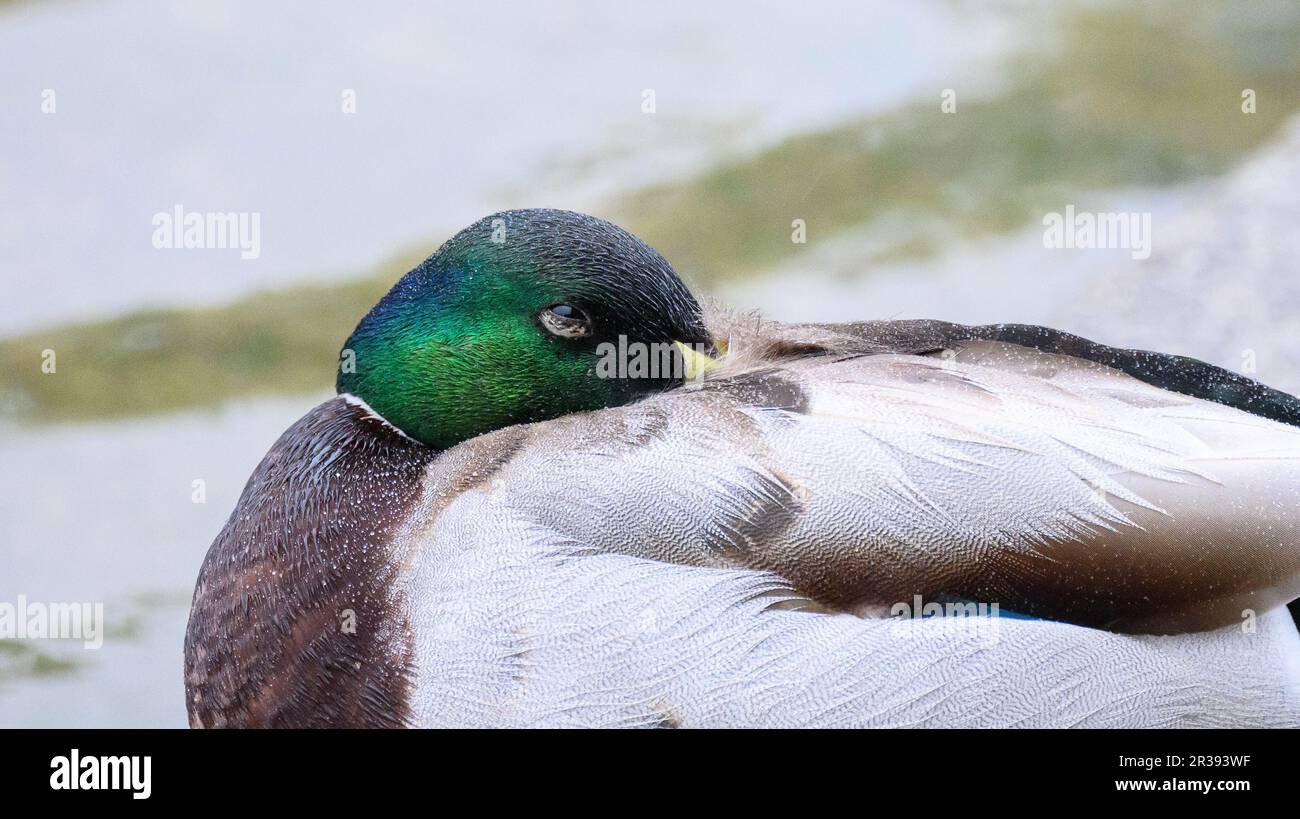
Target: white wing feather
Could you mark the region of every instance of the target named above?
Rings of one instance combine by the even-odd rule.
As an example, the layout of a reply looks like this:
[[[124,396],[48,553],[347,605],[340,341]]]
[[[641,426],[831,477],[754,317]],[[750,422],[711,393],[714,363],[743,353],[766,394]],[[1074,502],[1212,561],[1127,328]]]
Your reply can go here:
[[[1149,386],[1105,367],[1000,344],[979,343],[946,358],[892,355],[800,361],[769,375],[756,373],[663,395],[636,405],[534,425],[487,480],[452,494],[448,476],[475,472],[494,435],[448,452],[431,467],[426,508],[439,510],[405,534],[411,558],[407,589],[418,646],[420,715],[427,722],[490,724],[975,725],[1300,724],[1299,641],[1286,613],[1263,615],[1300,592],[1300,429]],[[1054,622],[995,619],[996,638],[955,621],[900,622],[841,613],[913,600],[969,597],[1036,614],[1132,631],[1172,632],[1247,623],[1201,634],[1137,637]],[[786,610],[808,597],[819,611]],[[521,433],[495,433],[502,448]],[[754,401],[766,393],[793,401]]]

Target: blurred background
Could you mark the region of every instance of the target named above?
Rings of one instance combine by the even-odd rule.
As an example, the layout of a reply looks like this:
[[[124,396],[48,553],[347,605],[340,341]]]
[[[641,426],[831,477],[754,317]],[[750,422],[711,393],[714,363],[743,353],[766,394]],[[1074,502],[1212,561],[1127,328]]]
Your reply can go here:
[[[583,210],[614,220],[656,245],[699,293],[790,321],[928,317],[975,323],[1008,321],[1050,324],[1106,342],[1194,355],[1294,392],[1300,383],[1300,8],[1295,2],[907,2],[628,5],[605,3],[180,3],[20,0],[0,5],[0,601],[103,601],[108,628],[103,648],[90,652],[77,641],[0,640],[0,726],[184,726],[182,635],[198,565],[255,465],[282,430],[331,391],[338,349],[360,316],[402,274],[457,229],[494,210],[535,205]],[[156,249],[153,218],[180,205],[185,211],[259,214],[261,252],[247,260],[235,249]],[[1151,214],[1151,257],[1135,260],[1130,250],[1045,247],[1043,217],[1075,210]],[[56,351],[57,372],[42,372],[44,350]],[[807,242],[792,242],[793,220],[804,220]]]

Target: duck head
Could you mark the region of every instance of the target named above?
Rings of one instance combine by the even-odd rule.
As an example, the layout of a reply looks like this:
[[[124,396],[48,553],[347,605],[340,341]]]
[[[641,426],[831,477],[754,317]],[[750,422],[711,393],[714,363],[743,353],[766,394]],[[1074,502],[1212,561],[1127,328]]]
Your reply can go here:
[[[713,348],[698,302],[663,257],[641,240],[609,222],[577,213],[544,208],[495,213],[464,229],[403,278],[364,317],[343,347],[336,386],[339,393],[354,395],[411,438],[438,449],[508,425],[622,404],[681,383]],[[650,361],[660,360],[654,351],[667,351],[675,366],[610,369],[610,354],[650,350]]]

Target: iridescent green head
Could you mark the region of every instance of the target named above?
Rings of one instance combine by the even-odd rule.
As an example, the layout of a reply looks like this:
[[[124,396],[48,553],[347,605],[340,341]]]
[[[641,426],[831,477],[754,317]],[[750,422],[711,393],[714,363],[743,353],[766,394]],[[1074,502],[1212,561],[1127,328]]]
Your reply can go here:
[[[344,346],[336,390],[357,396],[410,437],[440,449],[503,426],[622,404],[682,382],[680,353],[672,366],[610,369],[610,352],[674,350],[674,341],[704,349],[712,347],[698,303],[667,262],[647,244],[611,223],[574,212],[539,209],[501,212],[485,218],[463,230],[407,275],[365,316]]]

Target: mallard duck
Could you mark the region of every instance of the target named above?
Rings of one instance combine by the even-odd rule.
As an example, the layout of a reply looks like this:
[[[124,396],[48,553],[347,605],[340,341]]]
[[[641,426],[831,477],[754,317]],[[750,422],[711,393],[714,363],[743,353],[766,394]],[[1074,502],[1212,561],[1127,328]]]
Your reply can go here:
[[[970,327],[927,320],[796,326],[700,305],[664,258],[642,241],[605,220],[551,209],[496,213],[463,230],[403,278],[361,321],[342,349],[335,397],[314,408],[282,435],[256,470],[201,567],[186,636],[185,683],[192,726],[1124,726],[1300,724],[1300,639],[1283,605],[1300,594],[1300,400],[1191,358],[1105,347],[1049,328],[1009,325]]]

